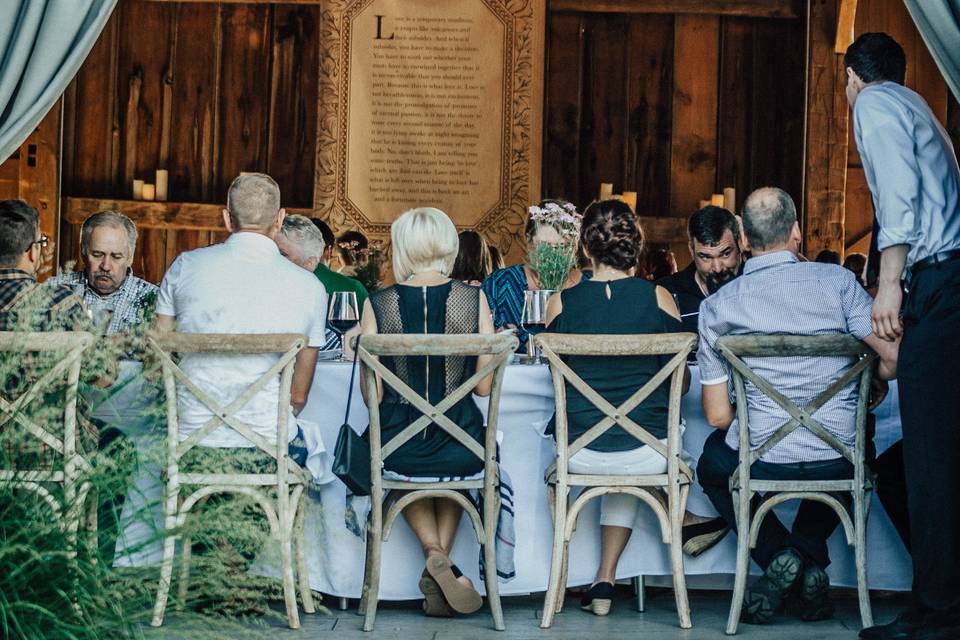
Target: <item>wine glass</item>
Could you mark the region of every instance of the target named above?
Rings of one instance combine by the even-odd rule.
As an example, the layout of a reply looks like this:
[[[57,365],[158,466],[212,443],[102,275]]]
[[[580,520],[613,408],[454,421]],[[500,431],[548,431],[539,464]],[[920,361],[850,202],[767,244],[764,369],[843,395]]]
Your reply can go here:
[[[338,291],[331,294],[328,311],[328,323],[333,330],[341,336],[341,353],[343,353],[344,339],[344,334],[359,323],[359,313],[356,293],[351,291]]]
[[[527,355],[536,363],[541,363],[541,356],[533,341],[533,335],[543,329],[545,325],[546,311],[548,301],[554,290],[526,290],[524,294],[524,303],[521,318],[521,326],[528,332]]]

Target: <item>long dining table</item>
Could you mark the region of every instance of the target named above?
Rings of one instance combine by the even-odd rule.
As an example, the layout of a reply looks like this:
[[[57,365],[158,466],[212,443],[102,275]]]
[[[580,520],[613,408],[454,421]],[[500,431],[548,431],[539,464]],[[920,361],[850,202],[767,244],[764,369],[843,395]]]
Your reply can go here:
[[[553,393],[549,370],[545,365],[510,364],[506,369],[499,418],[501,464],[511,479],[514,492],[516,539],[515,555],[516,577],[500,585],[501,595],[527,594],[545,590],[548,581],[553,527],[542,473],[554,458],[554,442],[543,432],[553,412]],[[329,361],[318,363],[308,401],[300,416],[314,441],[329,453],[317,455],[312,474],[320,484],[311,492],[306,518],[306,552],[312,588],[345,599],[361,595],[365,542],[346,526],[347,488],[330,473],[331,456],[345,413],[347,398],[351,397],[350,423],[358,432],[366,427],[368,415],[359,390],[359,380],[349,395],[350,363]],[[132,566],[158,564],[162,555],[158,532],[162,529],[160,462],[155,456],[142,460],[129,488],[115,565]],[[871,589],[910,590],[911,560],[875,495],[868,523],[868,577]],[[383,548],[380,597],[388,601],[421,598],[417,583],[424,564],[421,549],[415,537],[401,517]],[[641,507],[631,539],[618,565],[618,578],[646,576],[648,584],[669,584],[670,565],[666,546],[662,543],[656,519],[646,507]],[[571,545],[568,586],[587,584],[593,580],[600,552],[599,503],[594,501],[582,511]],[[730,588],[735,561],[735,536],[729,533],[717,546],[696,558],[684,557],[690,588]],[[127,429],[141,452],[155,451],[164,436],[136,419],[141,409],[135,379],[126,390],[103,406],[104,418]],[[686,426],[683,437],[684,449],[696,460],[711,429],[705,422],[700,405],[699,371],[693,366],[690,391],[684,396],[681,410]],[[877,424],[875,441],[879,453],[901,438],[896,385],[891,383],[890,394],[876,410]],[[831,561],[828,573],[834,586],[856,586],[853,555],[839,527],[829,542]],[[458,532],[451,559],[482,589],[478,565],[479,546],[465,517]],[[279,551],[269,543],[252,567],[262,575],[279,576]],[[716,514],[697,483],[691,488],[687,508],[700,515]],[[777,512],[788,524],[796,509],[795,502],[777,507]],[[134,379],[139,371],[131,365],[123,372]],[[486,399],[475,398],[485,411]]]

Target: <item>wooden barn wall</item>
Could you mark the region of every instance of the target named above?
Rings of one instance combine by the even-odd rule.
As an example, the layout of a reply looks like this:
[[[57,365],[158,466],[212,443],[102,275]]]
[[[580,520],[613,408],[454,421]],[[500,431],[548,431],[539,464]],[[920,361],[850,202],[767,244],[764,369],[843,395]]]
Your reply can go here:
[[[945,82],[901,0],[859,0],[855,28],[855,35],[869,32],[884,31],[894,37],[904,49],[907,61],[905,84],[923,96],[939,119],[951,131],[956,149],[960,132],[960,123],[957,119],[957,103],[950,93]],[[867,252],[869,248],[873,215],[872,201],[854,139],[851,119],[848,159],[845,217],[845,244],[847,252]]]
[[[169,170],[169,201],[223,204],[230,181],[241,171],[265,171],[278,180],[286,207],[309,207],[312,200],[316,129],[319,5],[183,3],[122,0],[65,96],[62,193],[65,198],[129,199],[134,177],[153,182],[156,168]],[[134,267],[136,273],[156,283],[178,253],[221,240],[218,210],[208,207],[198,230],[195,218],[187,228],[179,228],[177,219],[143,229]],[[78,259],[79,212],[65,214],[61,228],[61,264]]]
[[[544,196],[565,197],[583,207],[597,196],[600,182],[613,182],[615,192],[637,191],[637,212],[644,216],[689,216],[703,199],[729,185],[737,188],[738,206],[750,190],[765,185],[781,186],[800,203],[802,194],[805,39],[804,18],[781,19],[719,15],[594,13],[586,12],[552,12],[548,17],[545,140],[543,178]],[[691,259],[682,244],[674,249],[681,266]]]

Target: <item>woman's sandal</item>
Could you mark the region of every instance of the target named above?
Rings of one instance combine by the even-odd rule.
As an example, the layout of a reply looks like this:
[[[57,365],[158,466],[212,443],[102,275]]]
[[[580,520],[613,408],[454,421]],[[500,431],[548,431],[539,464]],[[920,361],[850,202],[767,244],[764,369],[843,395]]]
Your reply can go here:
[[[447,556],[440,554],[433,554],[428,557],[426,564],[426,570],[439,587],[446,602],[450,608],[459,613],[468,614],[476,611],[482,607],[482,597],[473,587],[459,581],[453,570],[453,565]]]
[[[429,574],[425,568],[419,582],[419,587],[424,596],[423,608],[425,615],[433,617],[453,617],[455,613],[450,607],[444,598],[442,591],[437,583]]]
[[[613,584],[606,582],[599,582],[589,589],[581,600],[581,609],[585,611],[591,612],[599,616],[604,616],[608,615],[611,609],[614,592],[614,588]]]

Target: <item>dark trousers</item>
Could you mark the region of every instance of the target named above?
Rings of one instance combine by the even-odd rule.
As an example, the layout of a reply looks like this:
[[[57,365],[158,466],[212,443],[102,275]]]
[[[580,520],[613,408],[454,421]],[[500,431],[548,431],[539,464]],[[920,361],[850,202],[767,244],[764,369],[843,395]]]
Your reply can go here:
[[[890,447],[874,460],[870,461],[869,465],[876,475],[876,492],[888,516],[895,527],[904,545],[909,552],[911,548],[909,518],[907,506],[907,487],[903,465],[903,442],[900,441]]]
[[[903,448],[914,572],[913,588],[914,596],[920,605],[936,609],[945,609],[960,606],[960,260],[924,269],[914,276],[904,310],[904,334],[900,348],[898,364],[899,395],[903,430]]]
[[[774,555],[788,546],[797,549],[806,560],[824,568],[830,563],[826,542],[839,523],[839,518],[831,508],[819,502],[804,500],[800,505],[791,531],[787,530],[774,513],[768,513],[761,524],[756,547],[751,553],[753,560],[765,570]],[[724,440],[726,432],[717,430],[708,437],[697,467],[697,475],[705,493],[721,516],[734,529],[736,525],[735,507],[729,487],[729,478],[737,470],[739,459],[738,452],[727,446]],[[751,478],[762,480],[816,480],[853,478],[853,467],[845,458],[823,462],[807,462],[787,464],[776,464],[759,461],[752,465]],[[760,502],[760,497],[755,495],[751,509],[755,511]]]

